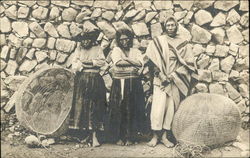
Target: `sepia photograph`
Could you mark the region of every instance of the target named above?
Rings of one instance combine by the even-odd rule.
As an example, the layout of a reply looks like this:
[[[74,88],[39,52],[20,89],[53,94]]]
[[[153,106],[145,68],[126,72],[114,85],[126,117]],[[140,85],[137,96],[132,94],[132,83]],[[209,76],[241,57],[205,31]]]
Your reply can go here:
[[[0,0],[0,49],[1,57],[0,61],[1,85],[1,158],[58,158],[147,157],[192,158],[221,157],[246,158],[250,157],[250,126],[249,91],[249,0],[244,0]]]

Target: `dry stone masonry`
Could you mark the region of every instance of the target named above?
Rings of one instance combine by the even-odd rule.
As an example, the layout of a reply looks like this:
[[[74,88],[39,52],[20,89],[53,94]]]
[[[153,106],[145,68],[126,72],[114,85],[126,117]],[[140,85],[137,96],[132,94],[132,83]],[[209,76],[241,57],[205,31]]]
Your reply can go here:
[[[131,29],[135,34],[134,47],[139,48],[144,53],[149,42],[155,37],[163,33],[162,23],[167,15],[174,15],[180,24],[180,33],[188,40],[190,40],[195,58],[199,76],[199,82],[194,89],[194,93],[203,92],[217,93],[228,97],[235,101],[240,107],[244,121],[249,123],[249,12],[248,8],[250,3],[246,0],[232,0],[228,1],[216,0],[170,0],[166,1],[152,0],[139,1],[139,0],[114,1],[106,0],[80,0],[58,1],[54,0],[42,1],[10,1],[4,0],[0,2],[0,35],[1,57],[1,109],[6,110],[11,97],[25,78],[30,74],[46,65],[58,65],[69,68],[73,53],[77,44],[74,37],[80,34],[86,27],[90,30],[98,28],[102,31],[98,39],[103,49],[113,46],[116,31],[123,28]],[[110,77],[104,76],[108,88],[111,81]],[[150,86],[145,82],[145,89]]]

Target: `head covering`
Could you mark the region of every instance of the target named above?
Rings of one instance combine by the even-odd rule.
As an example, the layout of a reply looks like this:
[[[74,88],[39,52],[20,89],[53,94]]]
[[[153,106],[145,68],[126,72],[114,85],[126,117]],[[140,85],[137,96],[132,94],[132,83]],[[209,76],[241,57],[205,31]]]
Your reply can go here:
[[[91,32],[83,32],[77,36],[75,37],[76,41],[80,42],[85,39],[89,39],[93,41],[96,41],[99,36],[100,32],[100,30],[96,29],[94,30],[89,31]]]
[[[176,28],[177,26],[176,30],[177,28],[176,33],[177,35],[179,28],[179,24],[176,19],[173,15],[168,15],[165,20],[164,23],[164,31],[166,31],[166,23],[171,20],[173,20],[176,24]]]

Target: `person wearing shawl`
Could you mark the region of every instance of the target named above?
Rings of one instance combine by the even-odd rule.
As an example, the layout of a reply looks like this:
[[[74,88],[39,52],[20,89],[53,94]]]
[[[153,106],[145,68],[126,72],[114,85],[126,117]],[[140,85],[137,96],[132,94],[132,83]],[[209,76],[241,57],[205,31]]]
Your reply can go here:
[[[76,75],[75,77],[73,98],[72,113],[71,117],[70,128],[84,130],[88,132],[87,138],[83,142],[92,143],[93,148],[99,146],[100,144],[97,138],[96,131],[103,130],[104,114],[106,107],[105,108],[106,96],[106,90],[104,82],[99,72],[100,68],[105,65],[105,58],[103,52],[101,48],[96,41],[99,34],[99,30],[94,30],[85,33],[77,38],[80,40],[74,53],[74,57],[72,61],[72,68]]]
[[[109,116],[109,131],[114,141],[119,145],[131,145],[136,141],[134,136],[143,129],[144,125],[143,123],[145,119],[144,104],[145,104],[144,97],[143,89],[141,81],[140,76],[143,66],[143,57],[141,51],[135,48],[132,48],[133,40],[133,35],[131,31],[126,29],[122,29],[117,31],[116,38],[117,46],[113,48],[109,56],[111,59],[111,68],[110,70],[113,81],[111,88],[109,111],[108,118]]]
[[[175,112],[176,112],[181,101],[183,99],[189,95],[191,87],[191,83],[196,76],[196,71],[194,63],[194,59],[191,47],[187,40],[182,37],[178,32],[178,24],[174,17],[170,15],[166,20],[164,24],[166,34],[164,34],[153,39],[149,44],[146,51],[146,57],[152,62],[154,66],[153,71],[154,71],[153,90],[153,95],[151,111],[150,116],[151,124],[151,128],[153,131],[153,137],[149,143],[148,141],[148,145],[152,147],[156,146],[160,139],[163,144],[168,147],[173,147],[174,145],[168,138],[171,131],[171,126]],[[161,132],[163,132],[162,137],[159,136]]]

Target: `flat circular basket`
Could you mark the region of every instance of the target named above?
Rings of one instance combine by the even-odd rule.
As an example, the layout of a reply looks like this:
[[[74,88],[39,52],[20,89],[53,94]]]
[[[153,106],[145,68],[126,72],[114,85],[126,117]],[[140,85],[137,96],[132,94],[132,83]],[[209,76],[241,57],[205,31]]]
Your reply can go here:
[[[222,145],[227,142],[235,140],[239,132],[241,124],[241,117],[240,112],[238,108],[234,102],[230,99],[221,95],[215,94],[203,93],[199,93],[191,96],[185,99],[180,105],[174,117],[172,129],[174,135],[179,143],[194,145],[200,145],[211,146]]]
[[[53,68],[49,68],[43,69],[36,72],[23,82],[19,89],[18,96],[16,103],[16,111],[17,117],[20,123],[34,132],[45,135],[49,135],[58,136],[64,133],[68,129],[69,115],[71,109],[72,103],[73,93],[74,77],[73,73],[66,69],[62,68]]]

